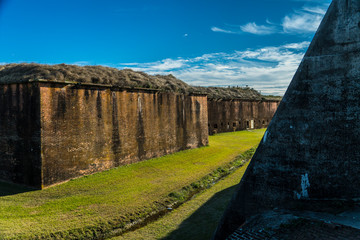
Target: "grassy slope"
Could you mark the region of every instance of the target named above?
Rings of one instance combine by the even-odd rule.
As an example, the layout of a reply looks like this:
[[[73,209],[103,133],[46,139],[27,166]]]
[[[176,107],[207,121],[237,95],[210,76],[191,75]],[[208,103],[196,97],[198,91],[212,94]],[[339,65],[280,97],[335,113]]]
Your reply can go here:
[[[13,195],[0,197],[0,239],[7,237],[32,236],[54,232],[103,224],[112,224],[112,219],[131,218],[132,213],[136,219],[136,212],[142,212],[144,208],[155,209],[154,202],[166,199],[169,193],[192,183],[225,163],[232,161],[237,155],[257,144],[265,131],[263,130],[249,131],[221,134],[209,137],[210,146],[198,149],[189,150],[131,165],[126,166],[74,180],[64,184],[40,191],[36,191]]]
[[[187,239],[196,240],[211,239],[213,233],[224,212],[226,207],[230,200],[235,190],[235,185],[238,184],[244,173],[249,163],[240,168],[230,175],[217,183],[209,189],[197,195],[192,199],[159,220],[135,231],[127,233],[121,236],[113,238],[113,240],[144,240],[161,239],[172,240]]]

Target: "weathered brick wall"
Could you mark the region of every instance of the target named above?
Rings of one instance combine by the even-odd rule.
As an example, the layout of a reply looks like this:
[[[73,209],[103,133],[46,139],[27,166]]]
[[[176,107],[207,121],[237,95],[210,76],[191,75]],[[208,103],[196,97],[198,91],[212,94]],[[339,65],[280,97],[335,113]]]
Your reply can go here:
[[[240,100],[208,100],[208,114],[209,130],[209,134],[224,132],[236,131],[241,130],[255,128],[263,128],[267,127],[271,120],[279,104],[279,101],[262,101]]]
[[[178,94],[143,91],[112,90],[108,88],[92,87],[73,87],[66,85],[41,83],[40,91],[41,107],[41,132],[42,142],[41,147],[43,170],[43,186],[47,186],[61,181],[122,165],[160,156],[185,149],[208,145],[207,120],[207,96],[187,96]]]
[[[39,89],[37,84],[20,84],[0,85],[0,179],[7,181],[15,182],[31,186],[40,187],[41,176],[40,145],[40,132]]]

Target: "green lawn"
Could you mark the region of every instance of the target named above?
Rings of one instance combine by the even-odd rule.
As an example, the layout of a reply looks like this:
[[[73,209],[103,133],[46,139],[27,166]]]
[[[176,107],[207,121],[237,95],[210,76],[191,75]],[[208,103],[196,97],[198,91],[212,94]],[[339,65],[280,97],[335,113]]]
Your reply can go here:
[[[189,150],[135,164],[130,165],[70,181],[63,184],[39,191],[34,191],[0,197],[0,239],[9,238],[24,238],[41,236],[47,238],[53,236],[52,233],[60,232],[65,233],[55,235],[65,238],[71,238],[76,239],[80,237],[92,236],[92,229],[105,231],[115,226],[120,226],[123,220],[135,220],[142,215],[158,209],[157,203],[166,202],[169,194],[200,179],[219,167],[233,160],[239,154],[258,144],[265,131],[263,130],[245,131],[221,134],[210,136],[209,141],[210,146],[197,149]],[[4,195],[8,186],[0,184],[0,192]]]
[[[155,240],[159,239],[168,240],[178,240],[187,239],[196,240],[211,239],[212,236],[234,192],[248,165],[248,163],[217,183],[212,187],[197,195],[192,199],[162,218],[144,227],[132,232],[130,232],[118,237],[112,238],[112,240]]]

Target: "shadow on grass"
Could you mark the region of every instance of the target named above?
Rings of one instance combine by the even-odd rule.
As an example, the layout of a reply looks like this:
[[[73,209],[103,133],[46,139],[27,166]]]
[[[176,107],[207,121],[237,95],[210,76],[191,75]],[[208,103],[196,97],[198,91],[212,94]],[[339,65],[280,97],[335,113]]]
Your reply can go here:
[[[38,190],[36,189],[25,186],[11,183],[0,181],[0,197],[4,196],[13,195],[26,192]]]
[[[164,240],[176,240],[185,239],[198,240],[211,239],[212,236],[230,200],[236,189],[236,185],[217,193],[210,199],[188,218],[182,222],[178,229],[172,232],[167,236],[161,239]]]

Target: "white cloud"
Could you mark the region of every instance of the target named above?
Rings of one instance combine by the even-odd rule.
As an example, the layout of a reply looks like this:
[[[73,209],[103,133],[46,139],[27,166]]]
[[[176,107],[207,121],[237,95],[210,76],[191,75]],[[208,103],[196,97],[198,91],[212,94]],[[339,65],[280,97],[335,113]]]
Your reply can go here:
[[[176,60],[168,59],[164,59],[153,66],[151,67],[155,70],[158,70],[163,71],[175,69],[183,67],[186,60],[180,59]]]
[[[295,72],[310,42],[302,42],[300,43],[293,43],[275,47],[267,47],[256,49],[249,49],[242,51],[236,51],[232,53],[215,53],[207,54],[193,58],[163,59],[165,60],[148,63],[140,63],[135,66],[130,65],[134,70],[143,71],[152,74],[172,74],[182,80],[192,85],[201,86],[245,86],[247,85],[261,91],[265,94],[270,94],[283,95]],[[120,67],[128,67],[128,64],[119,64]]]
[[[272,34],[276,32],[277,32],[275,27],[273,26],[258,25],[254,22],[253,22],[240,26],[240,29],[244,32],[250,33],[258,35],[267,35]]]
[[[325,15],[326,11],[327,10],[323,7],[318,6],[314,7],[311,7],[305,6],[301,9],[306,12],[322,15]]]
[[[216,27],[211,27],[211,30],[214,32],[219,32],[226,33],[235,34],[237,33],[232,31],[223,29]]]
[[[258,35],[268,35],[277,33],[286,34],[309,34],[314,33],[317,29],[329,5],[329,0],[311,1],[306,1],[302,0],[302,2],[311,2],[312,5],[306,4],[300,9],[296,10],[290,14],[284,16],[280,24],[277,24],[267,19],[266,20],[266,25],[259,25],[254,22],[250,22],[246,24],[238,26],[225,27],[227,28],[212,27],[211,30],[215,32],[219,32],[231,34],[235,34],[248,33]]]
[[[282,25],[284,33],[312,33],[316,31],[319,26],[325,12],[326,11],[322,11],[318,8],[303,8],[303,9],[292,14],[285,16],[282,22]]]
[[[290,49],[296,49],[298,50],[306,48],[309,46],[310,42],[306,41],[298,43],[292,43],[284,45],[285,48]]]

